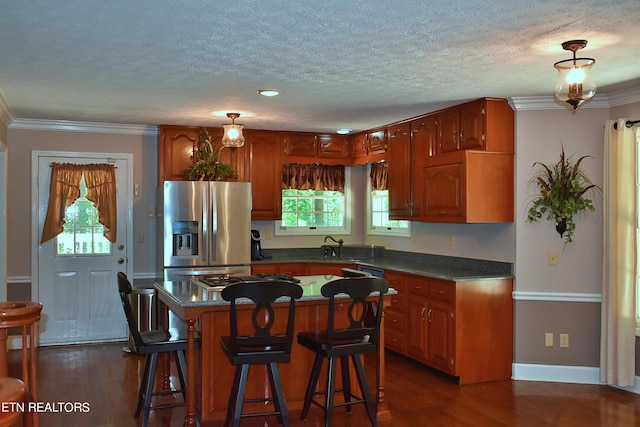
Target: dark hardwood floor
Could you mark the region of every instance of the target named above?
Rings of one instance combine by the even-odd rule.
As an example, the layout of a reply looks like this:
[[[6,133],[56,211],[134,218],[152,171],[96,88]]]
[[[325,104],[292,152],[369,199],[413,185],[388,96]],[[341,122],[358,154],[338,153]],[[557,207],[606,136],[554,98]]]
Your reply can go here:
[[[502,381],[472,385],[459,386],[422,366],[390,353],[387,357],[386,396],[392,415],[392,419],[379,422],[380,427],[399,426],[512,426],[524,427],[559,426],[597,426],[616,427],[640,425],[640,396],[606,386],[514,381]],[[83,408],[89,411],[40,413],[40,426],[48,427],[132,427],[141,425],[133,416],[139,379],[144,359],[123,353],[124,342],[83,346],[45,347],[39,349],[38,364],[38,397],[41,402],[51,403],[50,409],[58,410],[69,402],[88,403]],[[334,427],[357,427],[370,425],[361,404],[356,405],[352,414],[346,414],[342,407],[334,411]],[[149,426],[182,426],[184,407],[152,411]],[[312,407],[307,421],[298,421],[299,410],[291,409],[292,426],[313,427],[323,425],[321,409]],[[277,426],[275,418],[242,420],[241,426]],[[18,376],[20,351],[10,351],[10,374]],[[371,375],[370,384],[374,384],[374,372],[367,372]]]

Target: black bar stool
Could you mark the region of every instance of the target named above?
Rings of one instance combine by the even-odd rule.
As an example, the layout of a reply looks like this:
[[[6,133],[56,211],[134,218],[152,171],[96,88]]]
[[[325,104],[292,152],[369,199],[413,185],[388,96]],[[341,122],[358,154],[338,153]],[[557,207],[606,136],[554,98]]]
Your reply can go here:
[[[138,395],[138,401],[135,413],[136,419],[143,411],[142,427],[147,427],[150,410],[180,406],[184,406],[186,367],[185,353],[187,346],[186,332],[175,327],[169,330],[159,329],[150,331],[140,332],[130,304],[129,296],[132,290],[131,283],[123,272],[117,273],[119,291],[130,332],[132,336],[134,345],[132,351],[137,354],[145,356],[145,364]],[[153,391],[159,354],[171,353],[175,356],[180,386],[179,390],[167,390]],[[168,395],[181,392],[184,401],[177,403],[152,405],[152,396]],[[196,336],[196,345],[199,345],[199,338]]]
[[[298,343],[316,354],[311,376],[306,390],[305,399],[300,419],[305,420],[312,403],[322,408],[325,413],[325,426],[330,427],[332,411],[334,406],[346,406],[347,412],[351,412],[351,404],[364,403],[372,425],[377,426],[374,404],[366,379],[361,359],[362,354],[376,351],[378,337],[382,316],[384,295],[388,289],[388,282],[382,278],[372,277],[353,277],[334,280],[324,285],[321,290],[322,295],[329,298],[327,329],[320,331],[300,332],[297,337]],[[348,327],[343,328],[335,328],[342,323],[336,320],[336,298],[344,297],[350,297],[345,304],[349,306],[346,311]],[[349,356],[353,362],[361,391],[361,397],[353,394],[350,385]],[[326,391],[315,391],[325,357],[328,361],[328,370]],[[341,365],[343,389],[335,390],[336,363],[339,359]],[[343,391],[344,403],[334,403],[335,391]],[[365,300],[373,293],[378,293],[377,304],[370,304]],[[313,398],[318,395],[325,395],[324,405]]]
[[[230,285],[223,289],[221,295],[223,299],[230,302],[230,335],[221,338],[221,347],[228,359],[237,368],[229,400],[224,427],[228,426],[233,419],[233,426],[238,427],[242,417],[265,415],[277,415],[279,423],[289,427],[288,413],[278,367],[278,363],[289,363],[294,330],[295,300],[302,296],[303,290],[298,284],[285,281],[259,281],[241,283]],[[267,365],[272,397],[245,399],[245,391],[250,365]],[[275,321],[275,311],[272,305],[276,302],[288,302],[286,330],[275,333],[271,331]],[[243,403],[273,401],[274,411],[257,413],[242,413]],[[253,302],[252,310],[238,309],[238,300],[247,298]],[[253,333],[249,335],[239,335],[239,325],[252,325]],[[250,317],[251,322],[246,322],[245,317]]]

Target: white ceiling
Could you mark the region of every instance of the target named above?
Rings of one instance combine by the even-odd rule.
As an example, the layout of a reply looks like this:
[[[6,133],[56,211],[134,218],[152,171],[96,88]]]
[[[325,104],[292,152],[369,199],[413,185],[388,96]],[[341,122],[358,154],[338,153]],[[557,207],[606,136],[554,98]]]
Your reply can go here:
[[[588,46],[578,55],[596,58],[592,73],[600,95],[640,85],[640,2],[636,0],[428,0],[329,0],[321,1],[287,0],[241,0],[234,2],[214,0],[32,0],[3,2],[0,6],[0,90],[14,118],[140,124],[222,125],[228,118],[212,116],[212,111],[239,112],[246,128],[301,130],[328,132],[345,127],[360,131],[479,97],[552,96],[557,74],[552,63],[571,57],[559,44],[570,39],[588,39]],[[257,89],[281,89],[279,97],[267,98],[256,95]]]

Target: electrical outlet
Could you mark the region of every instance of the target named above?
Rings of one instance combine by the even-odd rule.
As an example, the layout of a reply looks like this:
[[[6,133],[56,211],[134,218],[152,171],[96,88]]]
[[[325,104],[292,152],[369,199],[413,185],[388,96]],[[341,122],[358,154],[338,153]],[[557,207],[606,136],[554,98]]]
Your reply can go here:
[[[144,243],[144,234],[145,233],[141,232],[139,234],[138,232],[137,241],[140,243]]]
[[[557,252],[553,251],[550,251],[548,254],[548,265],[553,266],[557,266],[558,264],[558,257]]]
[[[449,237],[449,246],[452,247],[454,246],[455,242],[455,238],[453,234],[450,234]]]
[[[267,240],[271,240],[273,237],[272,231],[271,230],[267,230],[266,234],[266,238]]]
[[[545,347],[553,347],[553,333],[545,333]]]
[[[417,241],[417,236],[415,232],[413,233],[412,234],[412,243],[416,243]]]
[[[560,343],[560,347],[563,348],[568,348],[569,346],[569,334],[559,334]]]

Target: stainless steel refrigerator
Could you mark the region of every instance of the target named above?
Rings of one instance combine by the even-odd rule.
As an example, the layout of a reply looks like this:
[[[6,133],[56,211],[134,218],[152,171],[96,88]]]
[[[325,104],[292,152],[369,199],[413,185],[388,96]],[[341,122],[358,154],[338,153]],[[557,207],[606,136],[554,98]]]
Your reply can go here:
[[[162,244],[159,253],[164,272],[164,280],[180,280],[205,275],[224,275],[237,276],[250,275],[251,183],[234,182],[166,181],[160,191],[161,200],[159,204],[163,210],[159,230],[158,240]]]

